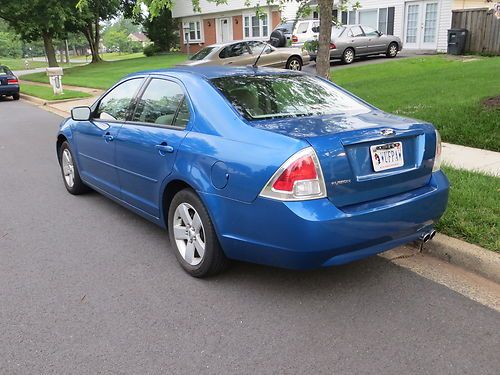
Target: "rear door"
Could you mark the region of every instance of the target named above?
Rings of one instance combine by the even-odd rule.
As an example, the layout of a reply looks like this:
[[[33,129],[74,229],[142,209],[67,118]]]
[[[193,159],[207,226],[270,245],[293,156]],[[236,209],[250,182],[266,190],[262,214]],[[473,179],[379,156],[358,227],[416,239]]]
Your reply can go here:
[[[98,188],[116,197],[120,197],[120,190],[115,158],[116,138],[119,130],[123,125],[130,109],[132,100],[144,81],[144,77],[138,77],[123,82],[112,89],[100,100],[95,109],[91,120],[79,122],[75,128],[74,134],[76,142],[80,172],[83,179]]]
[[[183,87],[178,81],[169,78],[151,77],[138,99],[133,113],[130,118],[119,131],[116,144],[116,158],[121,189],[122,200],[154,217],[159,218],[160,208],[161,186],[166,177],[171,173],[180,144],[188,132],[188,126],[191,116],[190,103]]]
[[[348,32],[349,45],[354,48],[356,56],[363,55],[367,54],[368,38],[364,33],[360,26],[352,26]]]

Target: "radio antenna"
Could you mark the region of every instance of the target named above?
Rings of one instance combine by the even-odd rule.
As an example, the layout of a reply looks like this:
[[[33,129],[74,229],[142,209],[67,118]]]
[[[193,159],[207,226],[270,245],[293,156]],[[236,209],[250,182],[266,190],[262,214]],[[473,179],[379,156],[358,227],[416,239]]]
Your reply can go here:
[[[255,70],[257,67],[257,65],[260,58],[262,54],[266,48],[268,44],[269,43],[263,42],[264,44],[264,46],[260,53],[256,59],[253,65],[252,66]]]

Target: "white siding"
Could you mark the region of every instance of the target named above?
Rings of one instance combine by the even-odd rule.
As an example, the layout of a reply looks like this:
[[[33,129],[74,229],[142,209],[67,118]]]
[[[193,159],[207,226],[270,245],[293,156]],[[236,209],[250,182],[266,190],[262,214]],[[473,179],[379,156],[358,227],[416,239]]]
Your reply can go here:
[[[451,28],[452,14],[452,6],[453,0],[444,0],[440,2],[440,7],[438,31],[438,35],[437,52],[447,52],[447,47],[448,29]]]
[[[214,2],[210,2],[206,0],[200,0],[201,13],[194,13],[191,0],[178,0],[174,2],[174,6],[172,10],[172,15],[174,18],[217,13],[224,13],[239,10],[247,10],[249,9],[245,4],[246,0],[230,0],[225,4],[216,5]],[[283,8],[283,17],[288,18],[294,18],[299,5],[294,1],[286,4]],[[251,0],[251,5],[255,6],[258,4],[265,9],[269,7],[266,0]],[[276,5],[271,6],[272,9],[278,9],[278,1],[275,1]]]

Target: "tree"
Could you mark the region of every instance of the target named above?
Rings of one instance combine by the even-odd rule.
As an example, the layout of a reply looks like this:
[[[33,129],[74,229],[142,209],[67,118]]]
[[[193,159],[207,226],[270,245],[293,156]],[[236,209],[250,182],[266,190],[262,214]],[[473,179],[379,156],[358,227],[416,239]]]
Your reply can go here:
[[[333,19],[332,12],[333,4],[333,0],[318,0],[318,5],[320,16],[320,26],[318,42],[317,67],[317,74],[329,79],[330,63],[330,54],[331,33],[332,23],[337,23],[338,20]],[[134,8],[136,13],[140,13],[141,4],[147,5],[150,14],[150,18],[153,19],[158,16],[163,9],[171,10],[174,4],[174,0],[137,0]],[[297,18],[310,11],[309,0],[251,0],[246,0],[246,6],[251,7],[253,1],[256,1],[257,15],[259,12],[259,8],[263,5],[277,5],[281,7],[288,2],[295,2],[300,3]],[[360,8],[359,1],[355,0],[340,0],[339,9],[345,10],[352,4],[353,9]],[[200,12],[200,0],[191,0],[194,12]],[[217,5],[227,3],[227,0],[207,0]]]
[[[88,42],[92,57],[91,63],[97,63],[102,61],[99,52],[99,48],[101,35],[100,30],[100,23],[108,20],[116,16],[119,12],[121,8],[121,4],[120,0],[77,0],[75,5],[78,11],[72,21],[73,26],[80,30],[84,35]]]
[[[15,0],[2,0],[2,4],[0,7],[0,18],[4,19],[15,31],[23,41],[29,42],[43,39],[45,51],[48,61],[50,67],[58,66],[53,43],[53,39],[59,35],[64,34],[64,25],[65,21],[68,17],[67,9],[62,2],[55,0],[25,0],[21,1]]]

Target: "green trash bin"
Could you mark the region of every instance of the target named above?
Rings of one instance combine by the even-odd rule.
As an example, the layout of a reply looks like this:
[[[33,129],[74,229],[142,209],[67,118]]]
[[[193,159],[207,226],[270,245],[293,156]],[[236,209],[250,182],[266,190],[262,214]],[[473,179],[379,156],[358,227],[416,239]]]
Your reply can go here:
[[[453,55],[463,55],[465,51],[465,46],[467,38],[468,30],[460,28],[453,29],[448,29],[448,44],[447,53]]]

